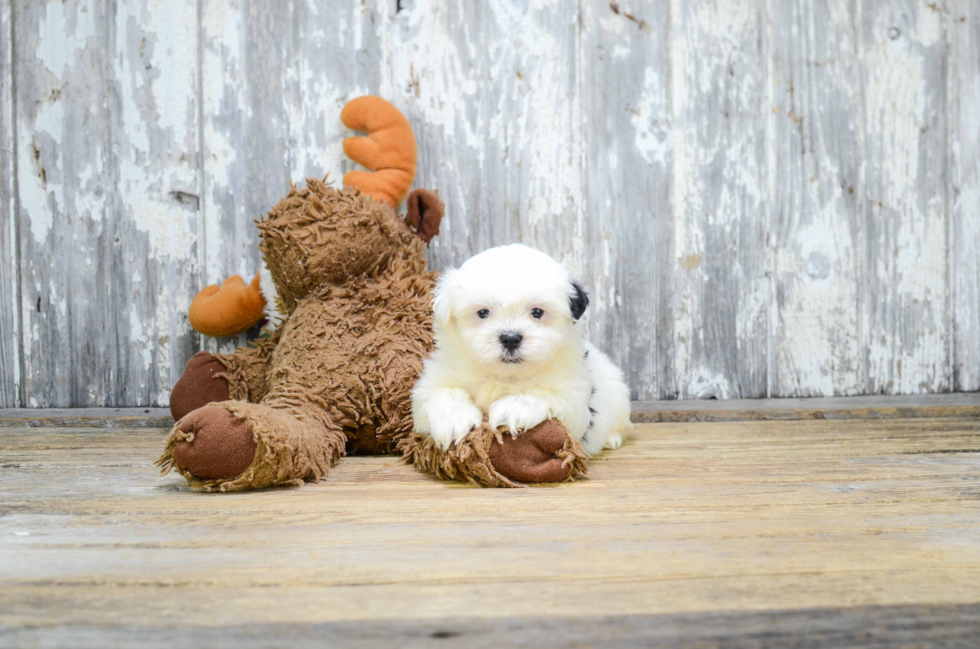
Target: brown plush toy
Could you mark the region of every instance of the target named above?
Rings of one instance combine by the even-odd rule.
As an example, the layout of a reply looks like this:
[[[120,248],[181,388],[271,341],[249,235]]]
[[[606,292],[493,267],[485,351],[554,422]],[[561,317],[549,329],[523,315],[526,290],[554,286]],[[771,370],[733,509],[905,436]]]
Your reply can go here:
[[[424,244],[436,234],[444,209],[437,195],[421,188],[409,194],[405,221],[394,212],[414,179],[416,144],[409,123],[395,107],[378,97],[361,97],[346,105],[341,118],[350,127],[367,129],[368,137],[345,140],[345,151],[372,171],[348,174],[343,190],[311,178],[303,189],[295,187],[259,223],[261,251],[277,290],[276,306],[284,319],[270,336],[232,354],[198,353],[191,358],[171,394],[171,411],[177,422],[157,463],[165,473],[176,468],[193,486],[209,490],[234,491],[320,480],[344,453],[401,453],[421,470],[444,478],[488,486],[518,486],[524,483],[569,480],[585,472],[585,455],[560,422],[552,419],[515,437],[484,425],[448,451],[439,450],[429,437],[412,434],[411,390],[433,345],[430,300],[436,274],[425,269]],[[250,288],[242,280],[203,290],[192,305],[195,326],[201,322],[217,335],[231,335],[254,325],[265,303],[255,281]]]

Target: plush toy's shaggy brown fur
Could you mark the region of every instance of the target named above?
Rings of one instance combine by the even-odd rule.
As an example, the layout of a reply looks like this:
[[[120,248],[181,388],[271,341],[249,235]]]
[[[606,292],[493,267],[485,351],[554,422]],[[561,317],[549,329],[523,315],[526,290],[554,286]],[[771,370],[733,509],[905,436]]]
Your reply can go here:
[[[486,423],[446,451],[439,449],[431,437],[414,433],[400,443],[406,460],[413,463],[418,469],[448,480],[460,481],[488,487],[520,487],[523,483],[571,481],[586,473],[587,456],[558,421],[549,420],[517,437],[493,429]]]
[[[485,426],[448,452],[439,451],[429,439],[412,435],[411,390],[422,368],[422,360],[433,347],[430,299],[436,275],[426,269],[422,236],[437,233],[442,204],[431,194],[420,189],[408,199],[415,204],[414,233],[387,203],[374,199],[353,188],[336,189],[312,178],[303,189],[294,187],[259,224],[262,239],[260,247],[279,293],[279,309],[286,317],[271,337],[237,353],[212,357],[226,370],[218,373],[205,354],[194,357],[172,393],[177,421],[158,464],[166,471],[174,467],[194,486],[210,490],[231,491],[321,479],[344,453],[390,453],[398,448],[420,468],[445,478],[492,486],[513,486],[528,480],[557,481],[585,473],[584,455],[559,422],[546,422],[549,433],[540,439],[529,431],[510,444]],[[216,397],[229,399],[208,406]]]

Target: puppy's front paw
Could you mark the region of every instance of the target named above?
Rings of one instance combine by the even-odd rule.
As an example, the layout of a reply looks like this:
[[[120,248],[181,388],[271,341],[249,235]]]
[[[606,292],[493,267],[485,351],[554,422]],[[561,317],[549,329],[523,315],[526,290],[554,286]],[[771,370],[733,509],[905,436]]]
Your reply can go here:
[[[489,425],[495,429],[505,425],[513,435],[536,426],[542,422],[552,417],[548,404],[542,400],[535,397],[524,395],[512,395],[498,400],[491,405],[488,413]]]
[[[431,436],[441,450],[447,450],[452,444],[461,440],[471,431],[482,424],[483,414],[475,405],[467,403],[452,403],[433,409],[429,416],[431,424]]]

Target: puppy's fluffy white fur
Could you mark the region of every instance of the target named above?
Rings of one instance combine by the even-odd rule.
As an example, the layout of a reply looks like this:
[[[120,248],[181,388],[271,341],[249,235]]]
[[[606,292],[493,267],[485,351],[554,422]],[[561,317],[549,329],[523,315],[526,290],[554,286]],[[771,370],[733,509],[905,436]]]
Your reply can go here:
[[[589,301],[564,267],[542,252],[517,244],[490,249],[466,261],[460,268],[442,274],[433,298],[435,348],[413,390],[413,412],[415,431],[430,435],[441,449],[448,448],[482,423],[485,412],[492,427],[506,426],[515,435],[550,418],[558,418],[591,456],[606,448],[618,448],[630,428],[630,394],[620,370],[597,347],[583,341],[577,323]]]

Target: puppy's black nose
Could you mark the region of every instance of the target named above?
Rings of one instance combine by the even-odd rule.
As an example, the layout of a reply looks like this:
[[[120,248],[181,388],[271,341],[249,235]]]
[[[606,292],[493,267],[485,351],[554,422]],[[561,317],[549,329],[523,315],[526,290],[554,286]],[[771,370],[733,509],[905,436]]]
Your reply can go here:
[[[523,339],[522,335],[516,332],[507,332],[500,335],[500,342],[507,351],[515,351],[520,345]]]

